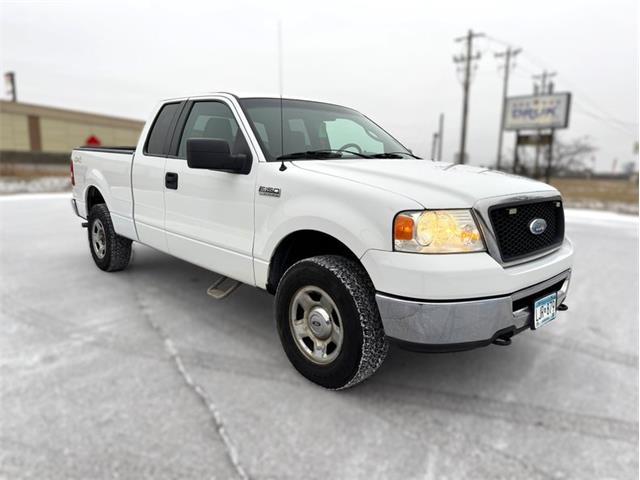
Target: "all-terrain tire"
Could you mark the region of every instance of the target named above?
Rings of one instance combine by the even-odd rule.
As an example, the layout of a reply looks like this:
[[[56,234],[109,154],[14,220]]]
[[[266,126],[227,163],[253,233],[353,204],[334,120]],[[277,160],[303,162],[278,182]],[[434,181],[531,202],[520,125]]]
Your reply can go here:
[[[279,336],[286,354],[293,366],[304,376],[311,381],[329,389],[341,389],[350,387],[368,378],[381,366],[388,350],[388,342],[386,338],[375,298],[375,289],[368,275],[360,264],[344,257],[332,255],[324,255],[301,260],[290,267],[283,276],[277,288],[275,304],[275,314]],[[333,361],[327,365],[314,363],[304,354],[294,338],[293,327],[290,319],[294,295],[307,287],[318,288],[327,293],[339,311],[342,324],[342,342],[340,351]]]
[[[88,237],[90,250],[94,261],[100,269],[108,272],[112,272],[122,270],[128,266],[131,257],[132,245],[132,241],[119,235],[115,232],[109,211],[105,204],[97,204],[92,207],[88,216]]]

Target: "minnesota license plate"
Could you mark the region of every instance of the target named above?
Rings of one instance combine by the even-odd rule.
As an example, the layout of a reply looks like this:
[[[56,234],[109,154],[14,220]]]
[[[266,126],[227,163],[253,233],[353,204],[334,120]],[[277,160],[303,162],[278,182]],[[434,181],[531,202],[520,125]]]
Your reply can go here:
[[[535,301],[534,306],[534,319],[532,328],[536,329],[547,324],[555,319],[556,315],[557,299],[557,293],[550,294]]]

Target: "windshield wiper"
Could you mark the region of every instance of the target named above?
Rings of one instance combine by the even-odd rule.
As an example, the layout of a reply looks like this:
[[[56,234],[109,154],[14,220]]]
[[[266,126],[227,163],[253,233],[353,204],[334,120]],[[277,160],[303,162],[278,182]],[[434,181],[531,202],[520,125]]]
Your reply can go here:
[[[368,155],[346,150],[341,150],[323,149],[321,150],[312,150],[281,155],[275,159],[278,160],[312,159],[316,158],[320,159],[335,158],[342,158],[345,153],[354,155],[363,158],[372,158]]]
[[[422,159],[421,158],[411,153],[407,152],[387,152],[383,153],[375,154],[370,155],[371,158],[392,159],[399,159],[403,158],[402,155],[407,155],[412,157],[413,158],[418,159]]]

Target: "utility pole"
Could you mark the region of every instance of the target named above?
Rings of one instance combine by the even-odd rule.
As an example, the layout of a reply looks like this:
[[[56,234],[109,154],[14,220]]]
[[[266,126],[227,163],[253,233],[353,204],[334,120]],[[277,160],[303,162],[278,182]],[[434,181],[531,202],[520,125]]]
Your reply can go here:
[[[471,78],[471,62],[474,60],[479,60],[481,56],[480,52],[473,54],[473,39],[483,37],[484,33],[475,33],[469,29],[467,35],[455,39],[456,42],[466,42],[466,53],[455,56],[453,58],[454,63],[464,63],[463,98],[462,122],[460,142],[459,153],[459,163],[465,163],[467,126],[469,89]]]
[[[557,72],[549,72],[545,69],[541,74],[533,75],[534,85],[534,95],[545,95],[552,92],[553,87],[553,83],[548,80],[557,75]],[[536,143],[535,153],[534,174],[534,178],[539,178],[539,173],[540,151],[540,146]],[[550,170],[550,166],[547,167],[545,176],[548,177]],[[539,84],[535,83],[537,79],[541,80]],[[549,148],[553,149],[553,144]],[[537,134],[541,134],[539,130]],[[548,159],[552,158],[550,155]]]
[[[444,119],[444,115],[442,112],[439,117],[438,143],[437,154],[437,161],[442,161],[442,153],[443,137]]]
[[[439,135],[437,132],[434,132],[432,138],[431,151],[430,160],[435,161],[436,159],[438,143]]]
[[[535,80],[540,79],[540,85],[538,90],[534,83],[534,93],[541,92],[543,95],[547,93],[548,83],[548,79],[549,79],[557,75],[557,72],[549,72],[545,70],[540,74],[531,76]]]
[[[497,156],[496,169],[500,170],[501,166],[504,125],[506,102],[508,91],[509,76],[510,72],[512,59],[514,59],[522,50],[521,48],[513,49],[509,46],[504,52],[500,52],[495,54],[496,59],[497,58],[505,57],[504,66],[503,90],[502,97],[502,103],[500,125]]]
[[[6,92],[11,98],[11,102],[17,102],[17,92],[15,84],[15,73],[11,71],[4,74]]]

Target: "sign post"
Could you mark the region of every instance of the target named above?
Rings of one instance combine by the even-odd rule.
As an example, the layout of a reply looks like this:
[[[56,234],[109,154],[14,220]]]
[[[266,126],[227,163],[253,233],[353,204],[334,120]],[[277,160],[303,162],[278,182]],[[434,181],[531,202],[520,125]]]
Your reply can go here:
[[[548,152],[547,167],[545,173],[545,179],[546,183],[550,183],[551,174],[551,170],[553,159],[553,144],[555,129],[551,129],[550,138],[550,143],[548,148]]]
[[[518,168],[519,159],[518,154],[518,150],[520,135],[520,133],[517,129],[516,134],[514,149],[513,172],[513,173],[517,174]]]

